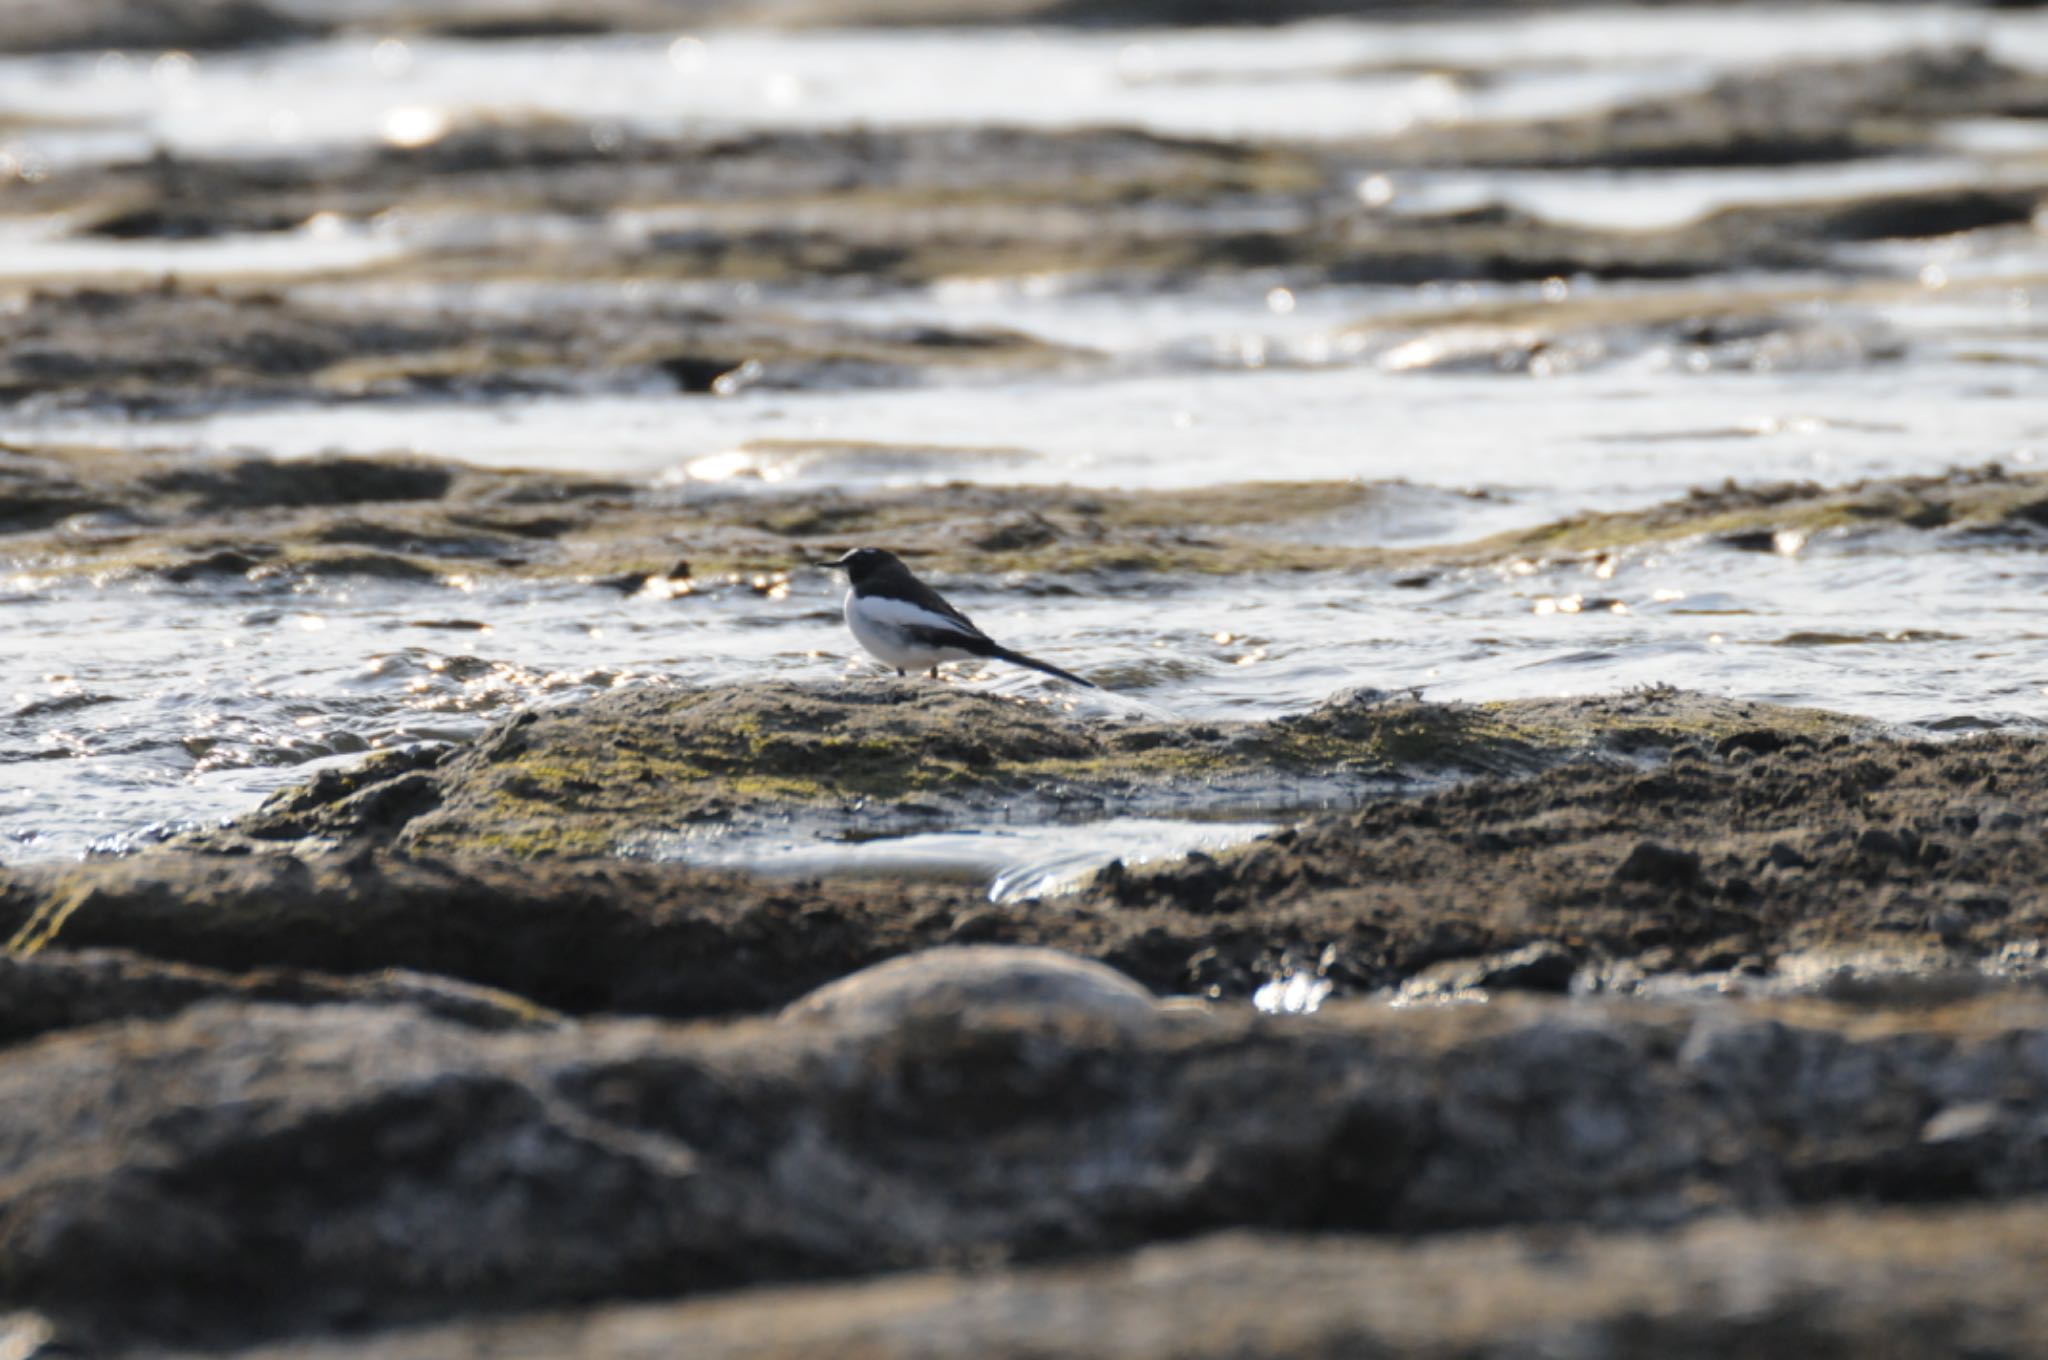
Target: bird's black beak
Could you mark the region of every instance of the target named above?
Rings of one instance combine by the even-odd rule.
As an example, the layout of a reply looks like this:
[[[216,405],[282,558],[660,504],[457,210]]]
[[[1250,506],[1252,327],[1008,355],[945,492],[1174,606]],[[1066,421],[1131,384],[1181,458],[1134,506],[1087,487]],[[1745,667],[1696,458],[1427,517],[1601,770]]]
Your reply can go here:
[[[836,559],[830,560],[822,560],[815,563],[818,567],[830,569],[837,568],[844,568],[851,553],[847,553]]]

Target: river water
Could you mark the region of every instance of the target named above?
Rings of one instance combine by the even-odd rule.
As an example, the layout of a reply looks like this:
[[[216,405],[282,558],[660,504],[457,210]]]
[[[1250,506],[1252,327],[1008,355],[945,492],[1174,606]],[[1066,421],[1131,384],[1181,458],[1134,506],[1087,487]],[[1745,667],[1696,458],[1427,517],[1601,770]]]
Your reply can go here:
[[[563,468],[772,496],[787,488],[1052,483],[1152,490],[1264,480],[1354,479],[1383,488],[1365,507],[1275,532],[1336,544],[1450,545],[1592,509],[1635,510],[1724,480],[1843,482],[2048,458],[2048,409],[2041,402],[2048,239],[2028,229],[1862,246],[1828,275],[1735,272],[1704,282],[1347,285],[1257,269],[1152,288],[1081,274],[949,278],[925,287],[515,278],[478,286],[346,274],[476,228],[462,213],[413,211],[385,220],[198,241],[85,239],[48,216],[0,221],[0,274],[28,283],[249,276],[326,301],[544,312],[627,292],[867,325],[999,326],[1095,352],[1086,369],[888,388],[742,389],[714,399],[614,390],[493,399],[291,403],[129,413],[22,405],[0,411],[0,438],[170,450],[414,452],[496,466]],[[2021,66],[2048,66],[2048,17],[2011,12],[1892,5],[1801,10],[1688,7],[1443,23],[1322,22],[1242,31],[737,33],[484,43],[361,35],[251,55],[122,54],[0,59],[0,108],[61,121],[17,131],[0,153],[47,171],[169,147],[186,154],[314,156],[376,139],[401,143],[521,90],[520,107],[644,130],[933,124],[1119,125],[1207,138],[1367,137],[1430,120],[1511,120],[1582,111],[1781,60],[1860,58],[1967,41]],[[1597,562],[1075,582],[1059,595],[1013,579],[963,579],[947,589],[991,634],[1104,681],[1109,697],[1077,696],[1030,673],[968,671],[951,679],[1090,712],[1265,718],[1361,685],[1463,700],[1582,694],[1657,683],[1846,711],[1941,734],[2048,720],[2047,560],[2036,542],[1905,530],[1788,540],[1760,553],[1695,539],[1625,549]],[[118,853],[180,828],[234,817],[274,790],[375,747],[470,737],[509,708],[623,684],[711,684],[865,671],[837,617],[837,586],[823,572],[796,570],[786,591],[630,597],[583,582],[290,580],[189,583],[18,568],[0,584],[0,859]],[[1553,220],[1647,229],[1737,203],[2048,178],[2034,125],[1972,121],[1949,129],[1944,149],[1884,160],[1779,168],[1395,172],[1359,191],[1417,207],[1496,200]],[[1776,362],[1712,363],[1654,341],[1518,366],[1462,361],[1454,329],[1384,342],[1371,321],[1420,309],[1699,290],[1803,297],[1844,339]],[[1245,821],[1169,834],[1149,823],[1044,839],[1022,831],[856,852],[883,870],[962,864],[1021,892],[1116,853],[1211,846],[1264,825]],[[767,855],[794,873],[852,861],[789,845]],[[500,234],[551,229],[511,213]]]

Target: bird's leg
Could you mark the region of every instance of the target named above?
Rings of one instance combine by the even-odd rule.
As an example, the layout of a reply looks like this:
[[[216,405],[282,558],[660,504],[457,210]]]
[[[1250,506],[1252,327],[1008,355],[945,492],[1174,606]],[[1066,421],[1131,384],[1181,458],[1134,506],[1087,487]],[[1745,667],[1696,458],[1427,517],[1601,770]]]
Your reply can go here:
[[[899,667],[895,670],[900,679],[906,674],[903,668]]]
[[[939,678],[939,673],[935,664],[928,672],[928,678],[936,680]]]

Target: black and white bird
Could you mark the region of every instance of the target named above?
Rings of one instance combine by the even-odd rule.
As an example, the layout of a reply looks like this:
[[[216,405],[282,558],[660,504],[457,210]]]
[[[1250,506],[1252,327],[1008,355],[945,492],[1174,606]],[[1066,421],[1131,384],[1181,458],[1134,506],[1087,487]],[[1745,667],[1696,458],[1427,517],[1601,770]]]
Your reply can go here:
[[[851,586],[844,605],[844,618],[857,641],[872,655],[901,674],[908,670],[926,670],[935,675],[938,664],[976,658],[993,658],[1049,674],[1079,686],[1097,688],[1091,682],[1058,667],[1007,648],[985,635],[968,617],[913,574],[896,556],[884,550],[863,546],[821,566],[846,570]]]

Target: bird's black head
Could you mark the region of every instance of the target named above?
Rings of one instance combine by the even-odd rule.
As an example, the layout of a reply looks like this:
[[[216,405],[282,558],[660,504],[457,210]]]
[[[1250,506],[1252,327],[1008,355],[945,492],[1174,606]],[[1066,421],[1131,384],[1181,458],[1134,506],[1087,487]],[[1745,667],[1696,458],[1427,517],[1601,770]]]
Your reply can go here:
[[[869,547],[863,547],[849,551],[840,558],[819,564],[827,567],[843,569],[847,572],[851,583],[858,585],[878,572],[894,569],[903,570],[900,560],[885,550]]]

